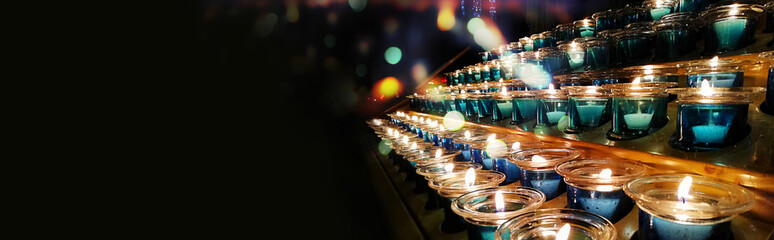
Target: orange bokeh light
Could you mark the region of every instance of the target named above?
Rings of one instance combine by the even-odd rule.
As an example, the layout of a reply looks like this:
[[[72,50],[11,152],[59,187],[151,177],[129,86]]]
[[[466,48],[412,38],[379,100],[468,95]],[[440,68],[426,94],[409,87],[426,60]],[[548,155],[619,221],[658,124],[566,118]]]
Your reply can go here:
[[[380,98],[390,98],[394,97],[399,93],[402,88],[400,81],[394,77],[386,77],[375,84],[372,93],[375,98],[379,97]]]

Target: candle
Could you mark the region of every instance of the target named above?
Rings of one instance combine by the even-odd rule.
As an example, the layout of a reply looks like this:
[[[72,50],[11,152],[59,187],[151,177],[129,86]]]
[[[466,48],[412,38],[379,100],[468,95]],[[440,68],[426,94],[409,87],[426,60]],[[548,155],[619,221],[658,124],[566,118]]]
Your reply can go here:
[[[464,194],[452,201],[451,205],[454,212],[468,222],[468,240],[491,240],[495,239],[494,232],[502,223],[515,216],[537,209],[545,200],[545,196],[540,192],[532,188],[507,186],[507,187],[488,188],[474,191]]]
[[[549,84],[549,88],[546,90],[534,90],[538,97],[537,116],[537,124],[540,125],[555,126],[564,115],[566,115],[569,104],[567,99],[566,90],[557,90],[553,89],[553,84]]]
[[[616,10],[619,16],[619,22],[620,26],[625,26],[629,24],[645,20],[644,11],[639,4],[627,4],[624,8]]]
[[[518,151],[513,153],[508,156],[508,161],[517,165],[521,170],[520,180],[522,186],[531,187],[538,189],[546,195],[546,199],[550,200],[562,194],[566,189],[561,175],[557,174],[554,168],[557,164],[578,158],[581,154],[577,150],[570,148],[547,148],[545,149],[527,149]]]
[[[572,41],[573,37],[574,39],[575,37],[573,34],[575,26],[574,23],[563,23],[565,24],[560,24],[555,27],[555,30],[557,37],[558,40],[567,42]]]
[[[653,27],[656,33],[655,48],[655,58],[662,60],[675,60],[693,51],[696,47],[696,34],[698,34],[698,30],[695,24],[695,19],[690,18],[683,18],[669,19],[665,18],[654,23]]]
[[[537,115],[536,111],[537,107],[537,99],[535,99],[536,95],[534,92],[528,91],[515,91],[511,93],[513,100],[513,109],[512,120],[511,124],[515,125],[519,124],[535,119]]]
[[[502,120],[510,120],[513,113],[513,107],[512,96],[505,85],[501,85],[501,91],[489,93],[491,100],[493,110],[492,111],[492,121],[494,122]]]
[[[640,210],[639,214],[638,239],[648,239],[669,240],[673,239],[686,240],[732,239],[730,220],[735,216],[751,209],[755,201],[754,196],[751,192],[735,184],[708,177],[693,175],[661,175],[635,179],[624,185],[623,189],[631,198],[635,200]]]
[[[595,35],[596,27],[596,26],[595,22],[591,19],[584,19],[576,21],[574,23],[576,27],[576,32],[575,37],[590,37]]]
[[[596,27],[595,31],[600,32],[606,30],[619,28],[618,21],[618,13],[614,10],[610,9],[605,11],[598,12],[593,14],[592,17],[596,22]]]
[[[643,1],[643,5],[648,11],[652,20],[659,20],[665,15],[670,13],[674,11],[677,2],[672,0],[648,0],[644,2]]]
[[[645,174],[645,167],[638,163],[626,161],[602,160],[592,160],[577,160],[565,162],[556,166],[556,172],[563,176],[564,180],[567,185],[567,202],[569,208],[584,210],[601,215],[612,222],[617,222],[627,215],[634,207],[634,201],[625,194],[622,189],[623,185],[630,180],[641,177]]]
[[[584,66],[585,56],[586,52],[578,42],[573,41],[569,43],[560,45],[559,47],[564,53],[568,63],[570,69],[576,69],[580,68]]]
[[[611,102],[609,96],[609,90],[595,86],[570,86],[566,88],[568,92],[570,109],[569,114],[570,122],[565,132],[570,133],[577,133],[587,131],[596,127],[610,120],[610,106]]]
[[[555,47],[548,47],[548,46],[538,50],[538,58],[540,58],[538,62],[544,69],[544,71],[550,74],[555,74],[560,73],[570,68],[565,59],[565,53]]]
[[[527,37],[522,37],[524,38],[520,38],[519,41],[522,45],[524,49],[524,51],[533,51],[533,41],[531,38]]]
[[[624,31],[621,31],[614,34],[614,38],[616,42],[620,62],[625,65],[632,65],[639,64],[650,61],[653,54],[651,50],[654,45],[652,41],[653,36],[655,33],[652,29],[649,22],[639,22],[628,25]]]
[[[729,51],[739,50],[755,42],[754,35],[755,30],[758,20],[763,11],[763,6],[759,4],[742,4],[735,3],[727,5],[720,5],[701,13],[701,17],[706,20],[706,26],[708,30],[707,38],[705,40],[705,50],[702,54],[707,55]]]
[[[430,181],[429,186],[434,189],[438,190],[439,195],[445,198],[446,202],[444,206],[444,214],[445,218],[441,225],[441,231],[448,233],[459,232],[465,230],[466,226],[465,220],[455,214],[451,208],[451,201],[463,194],[477,190],[494,187],[501,183],[505,178],[504,174],[497,172],[484,170],[480,171],[469,169],[464,174],[458,173],[447,174]]]
[[[649,135],[661,128],[669,121],[666,115],[667,102],[668,102],[666,88],[678,85],[673,82],[643,83],[632,83],[609,84],[602,86],[611,90],[613,98],[612,104],[613,122],[611,129],[607,132],[607,137],[612,140],[626,140],[633,139]]]
[[[617,239],[617,233],[614,225],[607,220],[597,215],[582,210],[570,209],[539,209],[539,210],[523,213],[512,218],[501,225],[495,232],[495,239],[500,240],[539,239],[546,240],[587,239],[591,240],[596,239]]]
[[[747,122],[748,109],[753,95],[765,91],[761,87],[731,88],[718,88],[710,87],[708,81],[704,80],[701,88],[680,88],[667,90],[678,95],[678,113],[677,130],[670,140],[670,145],[681,150],[692,151],[704,151],[715,150],[736,144],[749,134],[750,128]]]
[[[607,68],[614,61],[613,56],[611,53],[611,49],[613,48],[613,42],[607,39],[600,38],[584,42],[582,46],[586,49],[585,59],[584,63],[591,69],[597,70]]]
[[[683,12],[697,12],[705,9],[709,3],[711,1],[709,0],[679,0],[678,6],[678,10],[676,11]]]

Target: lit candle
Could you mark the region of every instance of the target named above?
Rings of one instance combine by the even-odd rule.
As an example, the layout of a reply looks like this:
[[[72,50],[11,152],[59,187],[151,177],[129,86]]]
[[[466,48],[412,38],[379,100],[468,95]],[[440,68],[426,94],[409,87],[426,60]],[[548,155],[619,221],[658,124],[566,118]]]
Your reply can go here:
[[[505,187],[490,188],[473,191],[462,195],[455,199],[451,204],[453,211],[468,222],[468,240],[491,240],[495,239],[494,232],[502,223],[515,216],[537,209],[545,200],[544,195],[535,189],[523,187],[514,187],[509,186]]]
[[[553,84],[549,84],[547,90],[535,90],[538,96],[538,101],[541,105],[537,108],[538,120],[537,124],[542,125],[553,126],[557,124],[562,117],[566,115],[569,104],[567,98],[566,91],[562,90],[555,90]]]
[[[546,199],[550,200],[560,195],[565,192],[566,188],[561,176],[554,169],[555,166],[563,162],[573,160],[580,156],[579,151],[569,148],[549,148],[547,149],[527,149],[514,152],[508,157],[508,161],[515,164],[521,169],[520,180],[521,186],[532,187],[538,189],[546,195]]]
[[[751,192],[735,184],[708,177],[693,175],[661,175],[635,179],[624,185],[624,191],[637,202],[640,210],[639,214],[638,239],[683,240],[732,239],[730,220],[735,216],[751,209],[755,201],[754,196]]]
[[[539,209],[537,210],[521,214],[507,221],[500,226],[495,233],[495,239],[502,240],[538,239],[543,240],[564,240],[568,239],[581,240],[592,240],[597,239],[601,240],[618,239],[615,226],[607,220],[595,214],[580,210],[572,209]]]
[[[633,200],[626,195],[622,189],[623,185],[630,180],[635,178],[642,177],[645,173],[645,167],[638,163],[626,161],[602,160],[597,160],[586,159],[565,162],[556,166],[556,172],[563,176],[564,180],[567,185],[567,203],[569,208],[584,210],[601,215],[612,222],[617,222],[627,215],[633,208],[635,204]]]
[[[707,27],[709,32],[704,54],[709,54],[737,50],[745,47],[755,41],[753,38],[758,19],[763,11],[763,7],[758,4],[735,4],[717,6],[702,13],[702,17],[707,19]]]
[[[439,195],[446,199],[446,203],[444,206],[444,214],[445,218],[441,225],[441,231],[448,233],[452,233],[465,230],[466,226],[465,220],[454,213],[451,206],[451,202],[460,196],[466,193],[482,189],[494,187],[501,183],[506,178],[502,173],[491,171],[477,171],[469,168],[464,174],[447,174],[430,181],[429,186],[434,189],[438,190]]]
[[[670,82],[644,83],[634,83],[612,84],[602,86],[611,89],[613,98],[612,105],[612,116],[614,120],[611,129],[607,132],[607,137],[612,140],[628,140],[646,136],[656,131],[664,126],[668,121],[666,114],[668,95],[666,92],[667,87],[676,86],[678,83]]]
[[[569,86],[565,88],[568,90],[570,110],[569,113],[570,122],[565,132],[570,133],[579,133],[593,129],[610,120],[610,109],[611,101],[609,95],[609,91],[603,88],[595,86]]]
[[[667,0],[666,2],[662,0],[656,0],[654,5],[653,3],[650,8],[649,11],[650,15],[653,20],[657,20],[661,19],[661,17],[673,11],[674,2]]]

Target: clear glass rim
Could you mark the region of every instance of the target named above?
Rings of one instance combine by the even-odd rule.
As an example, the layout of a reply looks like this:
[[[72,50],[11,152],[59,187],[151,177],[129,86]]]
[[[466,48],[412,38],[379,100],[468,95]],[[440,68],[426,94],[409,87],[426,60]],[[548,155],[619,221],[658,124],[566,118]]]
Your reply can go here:
[[[515,216],[498,227],[494,234],[496,240],[503,240],[502,236],[511,236],[523,232],[528,233],[534,231],[538,231],[538,228],[549,228],[556,233],[566,222],[573,227],[582,229],[587,233],[591,234],[592,239],[617,239],[617,232],[615,227],[610,221],[599,215],[587,211],[564,208],[562,209],[540,209]]]
[[[488,170],[476,170],[475,181],[472,186],[464,186],[466,172],[447,174],[436,178],[429,182],[430,187],[437,190],[441,196],[449,198],[455,198],[465,193],[480,189],[494,187],[498,185],[505,180],[505,174],[496,171]]]
[[[452,173],[458,173],[466,171],[470,168],[477,170],[479,170],[483,168],[482,164],[470,162],[443,162],[441,163],[435,163],[421,166],[416,169],[416,173],[424,177],[429,180],[433,179],[439,176]],[[446,172],[447,166],[450,164],[454,166],[453,170],[450,172]]]
[[[555,166],[563,162],[564,162],[576,159],[581,156],[581,152],[573,148],[554,147],[552,148],[542,148],[524,149],[513,153],[507,156],[507,160],[523,169],[530,170],[554,170]],[[531,157],[536,155],[538,155],[545,158],[546,161],[538,162],[533,162]]]
[[[566,183],[577,188],[598,191],[605,191],[620,190],[626,182],[645,175],[647,171],[644,165],[636,162],[623,160],[587,159],[579,159],[558,164],[555,169],[557,173],[563,176]],[[610,169],[613,174],[610,178],[601,178],[597,175],[604,169]]]
[[[487,188],[469,192],[462,195],[453,200],[451,204],[453,211],[462,217],[467,221],[473,224],[483,226],[498,226],[513,217],[527,212],[534,211],[545,202],[545,195],[537,189],[520,186],[502,186],[500,187]],[[517,202],[524,204],[523,208],[514,211],[502,212],[481,212],[476,209],[475,204],[479,200],[493,198],[497,191],[502,192],[504,202],[511,203]]]
[[[667,89],[666,91],[672,94],[677,94],[677,104],[745,104],[752,103],[752,98],[755,94],[767,91],[762,87],[733,87],[729,88],[713,87],[710,92],[706,89],[699,87],[694,88],[677,88]]]

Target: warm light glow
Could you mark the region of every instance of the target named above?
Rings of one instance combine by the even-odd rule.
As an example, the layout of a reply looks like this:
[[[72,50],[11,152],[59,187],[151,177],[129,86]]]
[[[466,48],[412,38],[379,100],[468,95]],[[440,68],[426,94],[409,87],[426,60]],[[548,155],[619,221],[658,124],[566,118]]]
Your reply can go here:
[[[464,134],[464,135],[466,139],[470,139],[471,135],[470,131],[466,130]]]
[[[495,204],[496,212],[504,212],[505,210],[504,198],[502,192],[503,191],[498,190],[495,194]]]
[[[720,57],[716,56],[712,58],[709,62],[710,67],[717,68],[718,66],[719,58]]]
[[[376,119],[372,121],[374,122],[374,124],[378,126],[381,125],[381,121],[377,119]]]
[[[411,146],[412,149],[416,149],[417,147],[417,143],[415,142],[413,142]]]
[[[692,177],[690,176],[686,176],[682,181],[679,186],[677,191],[677,195],[678,201],[685,203],[686,199],[690,197],[690,194],[689,194],[692,182]]]
[[[468,187],[473,186],[475,183],[476,176],[475,175],[475,169],[473,168],[469,168],[466,173],[465,178],[465,185]]]
[[[640,84],[641,82],[641,81],[640,77],[635,78],[631,83],[634,84]]]
[[[435,158],[440,158],[442,155],[442,149],[438,149],[435,154]]]
[[[496,134],[491,134],[487,139],[488,142],[493,141],[496,139]]]
[[[439,7],[439,11],[437,19],[437,24],[438,28],[442,31],[446,31],[451,30],[455,26],[456,22],[454,14],[454,10],[455,6],[454,7],[453,1],[442,1]]]
[[[609,169],[605,169],[600,172],[599,177],[603,179],[610,179],[612,176],[612,171]]]
[[[709,81],[705,80],[702,80],[701,85],[699,92],[702,95],[706,96],[710,96],[714,94],[715,93],[713,89],[710,85]]]
[[[412,115],[411,120],[416,121],[418,120],[418,118],[415,114],[415,116],[413,116]]]
[[[443,123],[441,126],[445,125],[449,130],[454,131],[461,129],[464,125],[465,121],[465,119],[461,112],[456,111],[453,111],[449,112],[444,116]]]
[[[554,91],[555,89],[553,84],[549,84],[548,86],[548,90]]]
[[[403,136],[403,140],[404,144],[408,144],[409,141],[408,136]]]
[[[531,159],[533,163],[534,162],[541,163],[541,162],[545,162],[548,161],[544,158],[538,155],[533,155]]]
[[[512,150],[520,149],[520,142],[514,142],[511,147]]]
[[[448,172],[452,172],[454,170],[454,166],[456,166],[452,163],[448,163],[444,166],[444,170],[448,173]]]
[[[567,240],[569,237],[570,229],[571,229],[570,225],[566,223],[567,224],[564,224],[558,232],[555,239],[558,240]]]
[[[738,14],[738,6],[740,5],[736,4],[733,4],[731,5],[732,9],[728,12],[729,16],[734,16]]]

